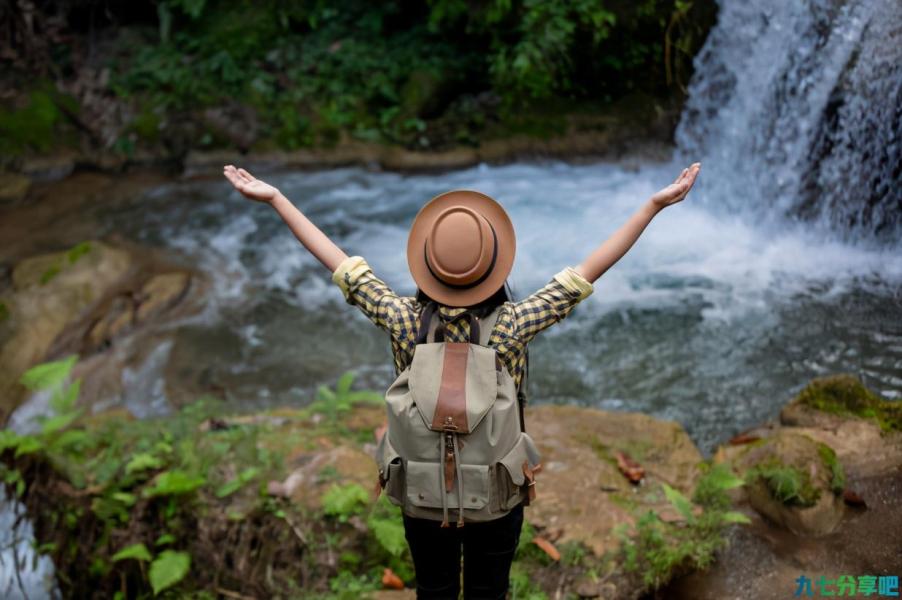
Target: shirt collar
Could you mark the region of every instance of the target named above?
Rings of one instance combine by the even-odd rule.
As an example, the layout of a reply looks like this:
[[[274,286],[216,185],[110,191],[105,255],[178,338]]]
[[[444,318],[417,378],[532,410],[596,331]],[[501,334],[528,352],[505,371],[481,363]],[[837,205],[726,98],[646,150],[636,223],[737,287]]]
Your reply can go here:
[[[464,313],[468,309],[461,307],[450,307],[442,305],[439,305],[438,309],[438,313],[440,317],[443,321],[448,322],[452,321],[459,316]]]

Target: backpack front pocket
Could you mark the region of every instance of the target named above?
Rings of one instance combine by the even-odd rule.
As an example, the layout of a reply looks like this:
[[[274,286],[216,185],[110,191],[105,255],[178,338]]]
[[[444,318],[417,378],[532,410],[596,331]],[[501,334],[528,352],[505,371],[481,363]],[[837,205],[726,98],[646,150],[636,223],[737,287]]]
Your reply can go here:
[[[427,462],[407,461],[406,481],[407,487],[406,492],[407,500],[412,506],[442,509],[444,494],[447,507],[455,509],[459,508],[457,480],[451,492],[446,493],[444,489],[443,464],[436,462]],[[489,465],[472,465],[460,464],[463,487],[463,508],[477,510],[485,507],[489,500]]]

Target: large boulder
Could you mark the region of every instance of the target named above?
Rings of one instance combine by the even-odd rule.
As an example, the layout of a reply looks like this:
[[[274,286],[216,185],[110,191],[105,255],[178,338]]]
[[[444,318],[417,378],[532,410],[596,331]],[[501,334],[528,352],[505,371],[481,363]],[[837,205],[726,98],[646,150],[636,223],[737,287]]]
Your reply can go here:
[[[887,401],[869,389],[854,375],[841,374],[815,379],[781,410],[779,420],[781,426],[805,435],[828,445],[835,450],[843,465],[851,472],[860,476],[870,476],[888,473],[902,465],[902,403]]]
[[[2,294],[0,317],[0,420],[4,423],[23,398],[25,390],[18,382],[23,372],[37,363],[74,353],[82,358],[74,374],[84,377],[83,397],[95,399],[111,378],[120,379],[122,365],[107,352],[115,341],[165,317],[175,316],[175,306],[184,306],[186,295],[200,286],[194,285],[196,274],[155,260],[150,253],[127,247],[116,247],[100,241],[87,241],[68,250],[27,258],[16,264],[11,273],[12,286]]]
[[[67,251],[52,253],[25,259],[15,266],[12,272],[12,288],[0,298],[7,311],[0,334],[0,421],[4,423],[25,392],[18,380],[22,373],[31,366],[46,359],[51,346],[64,328],[105,295],[111,286],[123,278],[134,264],[129,253],[100,242],[84,242]]]
[[[845,508],[842,493],[845,487],[845,472],[832,448],[805,435],[789,430],[778,430],[768,437],[718,454],[719,459],[729,458],[747,482],[745,488],[748,502],[754,509],[774,523],[799,535],[822,535],[832,532],[842,519]]]

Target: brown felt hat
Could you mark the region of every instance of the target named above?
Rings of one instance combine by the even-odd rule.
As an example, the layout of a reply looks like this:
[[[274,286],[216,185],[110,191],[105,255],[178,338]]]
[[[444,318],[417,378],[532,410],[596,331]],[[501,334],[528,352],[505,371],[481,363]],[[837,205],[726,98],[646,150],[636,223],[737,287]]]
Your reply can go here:
[[[511,270],[515,254],[516,242],[513,226],[504,208],[487,195],[472,190],[454,190],[436,196],[419,211],[412,224],[408,240],[407,254],[410,271],[419,289],[438,302],[453,307],[472,306],[490,297],[502,287]]]

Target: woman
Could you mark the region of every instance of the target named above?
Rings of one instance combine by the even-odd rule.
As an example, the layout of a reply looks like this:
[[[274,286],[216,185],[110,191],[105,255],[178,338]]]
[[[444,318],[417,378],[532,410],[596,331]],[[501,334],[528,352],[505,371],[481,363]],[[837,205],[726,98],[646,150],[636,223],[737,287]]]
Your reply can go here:
[[[518,303],[511,299],[506,281],[514,260],[515,238],[512,224],[501,205],[479,192],[459,190],[442,194],[425,205],[414,220],[408,240],[408,263],[418,290],[415,297],[400,297],[375,275],[361,256],[348,257],[276,188],[231,165],[224,166],[224,175],[246,198],[269,204],[283,219],[296,237],[332,274],[348,303],[359,307],[370,320],[390,334],[396,372],[401,372],[411,363],[421,315],[427,306],[436,306],[446,342],[469,341],[469,312],[480,318],[500,307],[488,340],[519,389],[525,373],[527,344],[537,333],[566,317],[575,305],[592,293],[592,284],[628,251],[655,215],[664,208],[684,199],[698,175],[701,163],[695,163],[681,172],[674,182],[651,196],[641,208],[576,267],[566,267],[541,289]],[[523,518],[522,503],[500,518],[459,527],[443,527],[438,521],[404,515],[405,531],[415,566],[418,598],[457,598],[460,590],[460,565],[463,552],[465,598],[504,598],[508,590],[510,569],[518,541]]]

